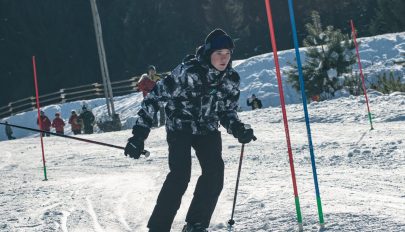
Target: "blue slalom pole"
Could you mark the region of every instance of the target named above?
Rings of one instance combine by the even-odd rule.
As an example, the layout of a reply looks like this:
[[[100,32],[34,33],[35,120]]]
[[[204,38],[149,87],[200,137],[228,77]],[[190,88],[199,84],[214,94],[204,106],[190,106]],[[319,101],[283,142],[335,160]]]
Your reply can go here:
[[[288,0],[289,8],[290,19],[293,32],[292,31],[294,43],[297,63],[299,75],[300,87],[302,96],[303,106],[305,117],[307,132],[310,154],[312,168],[313,176],[315,187],[317,204],[320,227],[324,227],[324,221],[320,193],[318,183],[316,167],[314,151],[312,141],[312,137],[311,132],[308,112],[307,107],[307,103],[303,76],[302,65],[300,57],[299,47],[296,28],[294,13],[293,4],[293,0]]]

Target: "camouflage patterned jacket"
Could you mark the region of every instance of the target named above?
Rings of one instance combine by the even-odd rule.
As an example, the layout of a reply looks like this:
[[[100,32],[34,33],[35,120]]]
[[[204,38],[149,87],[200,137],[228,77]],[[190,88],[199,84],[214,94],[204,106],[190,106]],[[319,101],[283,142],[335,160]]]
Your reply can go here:
[[[221,72],[200,62],[195,58],[189,58],[175,68],[170,75],[166,76],[162,81],[158,82],[154,89],[145,97],[142,103],[142,108],[138,113],[139,117],[137,120],[136,125],[150,128],[152,126],[153,116],[158,109],[158,102],[164,102],[167,120],[166,127],[166,131],[178,131],[190,126],[193,134],[204,134],[218,129],[220,124],[226,128],[228,133],[232,133],[230,128],[233,122],[240,122],[237,115],[238,101],[240,93],[239,86],[240,78],[237,72],[229,66],[227,69]]]

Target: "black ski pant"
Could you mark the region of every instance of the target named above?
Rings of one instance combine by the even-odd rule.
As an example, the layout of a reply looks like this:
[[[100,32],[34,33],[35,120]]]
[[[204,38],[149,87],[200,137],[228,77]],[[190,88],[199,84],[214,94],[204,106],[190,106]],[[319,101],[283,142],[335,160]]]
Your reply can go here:
[[[46,137],[44,136],[49,137],[50,137],[50,132],[49,134],[50,130],[51,129],[44,129],[45,132],[42,132],[42,137]]]
[[[93,126],[91,125],[84,125],[84,134],[93,134]]]
[[[12,134],[7,134],[8,140],[13,140],[17,138],[11,135]]]
[[[198,180],[192,201],[187,214],[186,222],[191,223],[201,223],[206,227],[208,227],[219,196],[223,188],[224,174],[224,163],[222,159],[222,144],[220,132],[218,131],[211,132],[206,135],[191,135],[191,129],[184,131],[168,132],[167,139],[169,147],[169,165],[170,171],[166,178],[158,197],[157,202],[148,223],[149,231],[169,232],[176,213],[180,206],[182,197],[186,190],[191,177],[191,148],[194,148],[201,167],[202,173]]]

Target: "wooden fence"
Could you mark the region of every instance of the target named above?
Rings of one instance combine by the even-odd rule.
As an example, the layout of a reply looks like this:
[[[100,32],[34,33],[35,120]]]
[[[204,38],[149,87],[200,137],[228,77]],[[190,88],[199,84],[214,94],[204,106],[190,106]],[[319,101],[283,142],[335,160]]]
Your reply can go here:
[[[103,84],[93,83],[94,84],[83,85],[75,87],[62,89],[56,92],[43,95],[39,96],[41,107],[53,104],[58,104],[62,103],[75,101],[80,100],[85,100],[97,98],[104,97]],[[29,97],[12,102],[5,106],[0,107],[0,118],[4,118],[15,114],[32,110],[36,108],[36,101],[34,95]],[[129,79],[120,81],[111,82],[113,93],[114,96],[119,96],[124,95],[138,91],[137,84],[139,77],[133,77]]]

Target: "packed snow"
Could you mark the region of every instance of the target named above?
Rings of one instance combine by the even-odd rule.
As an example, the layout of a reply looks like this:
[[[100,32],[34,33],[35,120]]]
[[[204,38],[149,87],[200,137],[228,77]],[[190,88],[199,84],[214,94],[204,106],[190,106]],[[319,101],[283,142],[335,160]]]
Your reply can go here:
[[[20,139],[1,142],[0,165],[0,231],[61,231],[65,232],[82,231],[126,231],[147,232],[146,225],[168,170],[165,129],[161,127],[152,130],[145,146],[151,153],[151,157],[134,160],[124,156],[121,150],[53,136],[44,139],[48,181],[44,181],[40,140],[37,134],[14,128],[14,135]],[[381,94],[370,90],[369,97],[374,130],[370,130],[364,96],[342,96],[333,100],[309,103],[308,108],[310,117],[320,190],[322,200],[326,231],[405,231],[405,93]],[[254,93],[263,101],[265,109],[239,112],[243,123],[251,124],[258,140],[246,145],[234,219],[236,223],[233,232],[297,231],[297,225],[292,184],[284,128],[279,100],[272,54],[266,54],[238,62],[236,68],[242,76],[240,105],[246,111],[246,98]],[[315,193],[304,116],[299,94],[284,82],[291,142],[303,219],[304,231],[319,231]],[[371,78],[380,73],[392,70],[404,74],[403,66],[397,65],[393,62],[401,57],[405,49],[405,32],[362,39],[361,55],[365,62],[365,73]],[[212,218],[209,230],[213,232],[228,231],[227,222],[230,218],[241,145],[221,127],[223,142],[223,156],[225,163],[225,185]],[[115,132],[78,136],[84,138],[124,146],[129,135],[142,99],[141,94],[134,94],[115,98],[115,107],[126,130]],[[181,231],[200,169],[194,154],[192,178],[172,227],[172,231]],[[67,119],[72,109],[80,109],[82,101],[44,107],[44,111],[52,120],[54,112],[62,112],[62,118]],[[35,127],[36,112],[32,111],[3,119],[19,125]],[[105,102],[102,98],[85,102],[99,118],[106,112]],[[294,61],[294,52],[290,50],[279,53],[283,71],[287,68],[287,61]],[[67,125],[67,134],[71,133]]]

